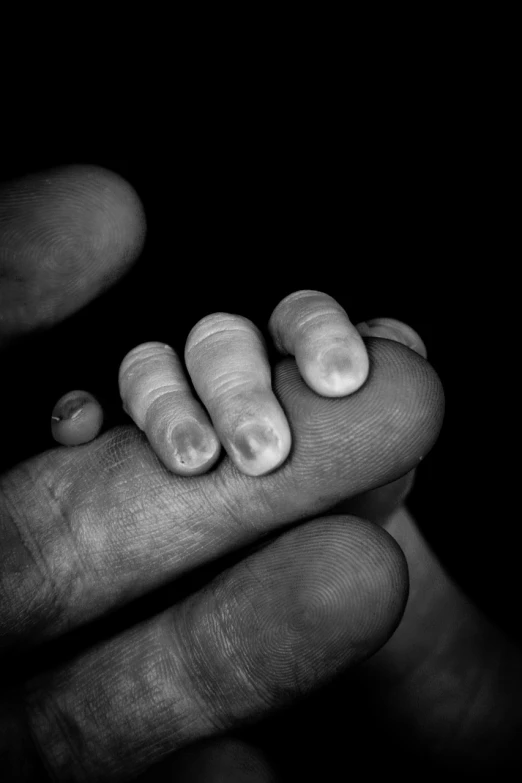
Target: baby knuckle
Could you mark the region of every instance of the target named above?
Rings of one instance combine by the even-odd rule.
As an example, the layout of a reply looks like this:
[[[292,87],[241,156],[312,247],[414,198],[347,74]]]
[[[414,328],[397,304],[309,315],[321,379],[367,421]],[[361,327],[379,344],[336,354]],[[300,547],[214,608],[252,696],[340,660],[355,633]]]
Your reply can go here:
[[[205,317],[198,322],[192,329],[187,339],[187,352],[191,352],[198,348],[220,341],[232,334],[239,336],[250,335],[253,333],[257,335],[259,331],[253,322],[244,316],[218,312]]]
[[[255,380],[250,373],[238,368],[227,368],[212,378],[212,399],[222,399],[228,404],[232,405],[236,408],[240,407],[249,400],[256,388]]]
[[[335,303],[323,302],[321,305],[307,311],[300,312],[296,320],[296,327],[305,331],[311,329],[326,326],[333,321],[338,322],[340,316],[344,311]]]
[[[317,290],[303,289],[291,293],[283,299],[281,301],[276,307],[276,311],[281,310],[281,311],[293,305],[298,302],[306,301],[308,299],[315,299],[318,297],[324,297],[326,295]]]
[[[173,348],[163,343],[157,342],[149,342],[140,345],[128,352],[121,363],[119,373],[120,383],[125,382],[132,379],[137,370],[141,369],[144,364],[157,361],[159,359],[174,354]]]

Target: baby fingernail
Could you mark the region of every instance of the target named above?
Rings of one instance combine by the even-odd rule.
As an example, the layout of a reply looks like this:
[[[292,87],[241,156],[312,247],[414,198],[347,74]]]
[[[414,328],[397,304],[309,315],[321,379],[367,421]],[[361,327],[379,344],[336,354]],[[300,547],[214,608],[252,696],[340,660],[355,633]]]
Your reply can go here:
[[[84,394],[74,392],[63,396],[55,406],[52,412],[52,419],[59,421],[73,418],[79,415],[84,408],[93,402],[93,398]]]
[[[211,459],[215,454],[217,445],[202,427],[196,423],[191,422],[179,425],[174,429],[171,438],[174,448],[176,460],[185,468],[196,469]]]
[[[281,440],[273,428],[267,425],[255,422],[243,425],[236,431],[233,441],[232,447],[241,469],[249,475],[255,476],[264,474],[272,470],[282,462],[283,454]]]
[[[103,422],[103,410],[98,402],[90,393],[79,390],[75,390],[61,397],[54,407],[51,416],[51,431],[54,438],[57,442],[67,446],[81,445],[94,439],[100,432]]]
[[[323,384],[327,386],[329,390],[340,395],[346,394],[352,391],[360,385],[360,372],[351,352],[348,348],[340,347],[328,350],[320,359],[321,375]]]
[[[403,322],[388,318],[376,318],[367,322],[363,322],[357,326],[359,333],[364,336],[380,337],[396,341],[405,345],[425,358],[427,358],[427,350],[425,344],[416,331]]]

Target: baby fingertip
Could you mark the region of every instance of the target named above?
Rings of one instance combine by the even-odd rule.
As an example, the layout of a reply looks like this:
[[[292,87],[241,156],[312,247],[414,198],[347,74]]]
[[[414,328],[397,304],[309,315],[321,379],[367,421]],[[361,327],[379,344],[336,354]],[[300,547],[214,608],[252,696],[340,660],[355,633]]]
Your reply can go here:
[[[425,343],[417,332],[411,327],[403,322],[396,319],[388,318],[375,318],[368,321],[359,323],[356,328],[361,336],[379,337],[401,343],[417,353],[426,359],[427,357],[427,349]]]
[[[56,442],[66,446],[80,445],[89,442],[98,436],[103,424],[103,410],[100,404],[91,393],[80,390],[74,390],[62,396],[54,406],[51,416],[51,433]]]

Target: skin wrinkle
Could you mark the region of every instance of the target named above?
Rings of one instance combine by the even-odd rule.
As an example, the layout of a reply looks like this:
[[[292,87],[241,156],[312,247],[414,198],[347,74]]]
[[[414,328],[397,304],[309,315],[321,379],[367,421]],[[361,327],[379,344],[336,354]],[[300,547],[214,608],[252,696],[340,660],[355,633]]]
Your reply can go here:
[[[211,474],[213,485],[217,491],[223,511],[221,519],[217,524],[226,532],[233,521],[239,542],[245,535],[249,542],[270,532],[266,524],[267,519],[277,520],[281,516],[281,512],[291,514],[290,508],[294,508],[292,500],[287,500],[287,507],[282,506],[281,501],[288,497],[288,491],[295,490],[294,498],[300,488],[294,483],[292,473],[282,475],[276,491],[269,485],[254,485],[250,478],[239,472],[230,460],[224,462],[222,471]],[[304,508],[300,518],[306,516],[307,512]],[[212,503],[212,496],[209,492],[209,502]],[[282,518],[278,528],[283,526]],[[297,518],[292,515],[292,522]]]
[[[333,318],[338,317],[342,313],[346,313],[340,306],[332,304],[331,306],[325,305],[319,310],[315,310],[311,312],[300,314],[299,319],[294,330],[295,333],[303,332],[303,336],[307,334],[311,328],[315,328],[319,326],[325,326],[329,327]],[[288,327],[293,322],[290,316],[287,323]]]
[[[252,636],[244,633],[243,612],[239,612],[238,597],[240,591],[227,587],[226,575],[217,577],[210,589],[206,590],[203,598],[204,602],[198,612],[198,620],[203,616],[203,623],[195,624],[189,615],[187,624],[180,627],[180,636],[186,651],[185,658],[191,661],[190,678],[210,714],[214,713],[217,705],[224,718],[217,725],[221,731],[236,720],[239,707],[239,719],[245,716],[256,701],[266,709],[273,708],[273,700],[248,670],[253,669],[244,658],[248,656],[248,650],[243,649],[243,639],[248,639],[250,644]],[[241,601],[247,601],[253,611],[256,604],[249,600],[248,594],[241,593]],[[242,629],[231,636],[229,627]],[[233,620],[228,623],[225,615],[230,616]],[[186,631],[181,633],[181,627]]]
[[[220,419],[220,425],[219,429],[226,432],[230,431],[233,443],[242,427],[250,425],[256,426],[256,425],[268,427],[271,431],[275,424],[282,426],[277,419],[274,423],[272,419],[280,415],[276,405],[268,401],[268,405],[264,404],[260,397],[256,398],[249,394],[245,395],[239,394],[234,398],[234,406],[221,409],[219,403],[214,403],[216,409],[216,418],[219,411]],[[267,412],[270,418],[267,418]]]
[[[217,703],[221,706],[225,719],[222,728],[226,728],[227,719],[233,722],[233,713],[230,709],[230,705],[241,704],[247,709],[254,704],[259,704],[265,709],[270,709],[273,705],[261,683],[257,683],[248,664],[248,645],[245,651],[241,634],[233,631],[242,623],[237,611],[239,607],[230,588],[219,601],[219,593],[212,595],[212,608],[206,608],[209,619],[208,634],[201,642],[197,638],[191,637],[199,646],[200,653],[197,682],[200,690],[202,685],[209,681],[202,673],[215,665],[216,661],[224,661],[228,676],[213,678],[214,687],[205,688],[207,702],[210,709]],[[242,599],[248,601],[251,609],[255,614],[255,604],[249,601],[246,595]],[[209,645],[209,638],[213,640]]]
[[[249,346],[255,342],[257,336],[259,347],[265,345],[256,329],[256,334],[252,333],[253,323],[238,324],[231,319],[230,324],[221,328],[207,331],[201,336],[189,336],[187,343],[186,354],[191,353],[197,349],[204,354],[208,354],[215,348],[215,344],[223,346],[222,334],[229,338],[234,336],[234,341],[238,341],[238,335],[247,339],[242,341],[242,345],[246,342]],[[197,335],[198,330],[206,328],[198,324],[195,328],[194,334]],[[201,361],[201,352],[198,356],[198,361]]]
[[[354,326],[349,323],[346,312],[335,300],[321,292],[299,292],[298,295],[287,297],[277,306],[269,321],[269,330],[277,347],[285,353],[297,351],[301,362],[308,363],[311,359],[315,361],[315,355],[322,346],[327,334],[329,346],[336,335],[339,343],[347,346],[347,338],[352,344],[352,352],[358,344],[362,350],[361,339]]]
[[[203,688],[201,688],[200,680],[195,673],[193,662],[198,653],[197,647],[191,649],[185,640],[181,629],[184,627],[183,620],[184,613],[189,611],[190,605],[190,598],[180,610],[180,616],[166,625],[167,641],[166,650],[175,649],[179,651],[177,661],[180,682],[184,683],[184,689],[187,702],[192,708],[192,714],[194,713],[193,704],[197,705],[196,717],[193,718],[192,727],[197,727],[201,730],[201,723],[207,724],[213,731],[223,732],[223,724],[215,715],[212,703],[208,699]],[[190,717],[191,711],[187,706],[186,714]],[[188,721],[185,726],[191,727]],[[183,744],[183,736],[179,739]],[[185,653],[188,648],[189,654]],[[213,620],[210,615],[209,620]]]
[[[88,585],[89,580],[87,576],[92,569],[92,558],[84,556],[89,550],[81,546],[83,542],[77,540],[77,536],[81,529],[75,525],[75,515],[70,505],[65,502],[60,502],[60,494],[63,498],[65,493],[59,492],[51,479],[52,471],[41,472],[38,482],[33,482],[33,487],[37,483],[46,490],[45,494],[49,499],[48,515],[54,520],[59,519],[61,522],[59,534],[59,539],[64,538],[77,546],[68,547],[67,555],[64,559],[70,577],[67,583],[67,592],[71,591],[73,584],[79,584],[81,588],[75,589],[74,594],[80,594]],[[70,554],[71,547],[74,553],[74,569],[71,570]],[[50,563],[53,570],[56,563],[56,558]],[[62,531],[67,531],[67,536],[62,536]],[[45,559],[43,552],[41,552],[42,558]],[[74,578],[71,577],[74,571]],[[56,603],[60,605],[60,600]]]
[[[264,381],[258,377],[254,378],[251,376],[245,377],[243,357],[237,357],[237,366],[232,371],[228,365],[227,369],[212,377],[212,388],[213,394],[212,398],[214,402],[219,398],[228,397],[233,391],[239,401],[243,395],[247,395],[244,403],[253,407],[253,401],[249,399],[251,394],[255,394],[261,397],[266,396],[269,389],[270,378],[267,373]]]
[[[34,684],[28,696],[28,708],[41,746],[56,768],[61,772],[60,779],[91,780],[120,780],[120,775],[145,765],[151,753],[150,745],[160,750],[159,758],[176,747],[186,744],[193,728],[196,736],[204,736],[223,727],[214,718],[213,710],[206,703],[195,713],[192,677],[178,648],[176,628],[178,624],[175,607],[160,618],[160,622],[153,625],[145,638],[140,638],[141,628],[132,629],[106,646],[103,660],[95,651],[84,656],[79,665],[73,664],[62,670],[53,681]],[[95,730],[87,717],[94,709],[83,701],[78,702],[73,696],[75,689],[84,694],[93,694],[95,712],[105,721]],[[103,673],[112,660],[123,657],[128,663],[119,668],[114,677],[107,678]],[[49,708],[63,716],[58,732],[53,727]],[[121,750],[130,735],[132,739],[132,763],[129,771],[128,753]],[[63,733],[67,746],[72,740],[75,744],[71,758],[64,756]],[[114,724],[111,716],[115,713],[124,717]],[[147,705],[148,713],[142,713],[141,704]],[[53,703],[49,704],[49,694],[53,694]],[[168,618],[169,632],[164,629]],[[161,678],[162,671],[168,675]]]
[[[1,634],[9,639],[11,634],[31,636],[35,618],[37,618],[37,629],[50,620],[58,622],[63,597],[66,593],[68,601],[74,594],[73,586],[77,583],[77,561],[68,562],[65,571],[60,569],[60,561],[56,556],[48,558],[49,542],[46,538],[39,539],[33,530],[27,525],[15,506],[11,504],[9,512],[9,492],[0,492],[0,496],[7,509],[7,513],[1,516],[11,522],[10,529],[14,531],[14,537],[2,535],[3,542],[15,539],[6,551],[14,555],[8,561],[5,556],[2,571],[4,578],[2,582],[7,599],[5,602],[6,608],[2,613],[3,618],[12,614],[11,624],[1,629]],[[7,612],[7,606],[20,606],[17,612]],[[51,502],[50,506],[53,513],[57,509],[56,502]],[[63,520],[61,508],[57,517]],[[30,487],[34,486],[29,472]],[[11,579],[14,573],[19,577],[15,580]],[[0,481],[0,490],[2,485],[9,482]]]
[[[240,676],[240,682],[254,685],[254,692],[260,692],[265,700],[266,686],[262,680],[263,666],[259,667],[259,660],[269,660],[273,672],[278,649],[292,651],[290,656],[283,654],[284,661],[296,659],[293,670],[295,679],[288,687],[294,693],[296,684],[303,693],[309,689],[311,682],[320,680],[300,670],[297,661],[301,658],[297,652],[299,641],[309,635],[310,621],[316,627],[319,635],[322,626],[338,625],[330,621],[343,603],[336,589],[328,590],[328,600],[317,603],[315,585],[311,595],[297,587],[294,598],[280,601],[281,606],[299,606],[298,616],[301,620],[295,626],[292,622],[293,616],[283,617],[283,624],[278,623],[278,606],[271,606],[270,611],[264,613],[264,618],[269,617],[268,636],[256,625],[255,635],[259,641],[251,649],[252,655],[248,655],[248,650],[242,650],[239,659],[234,658],[234,671],[249,672],[246,681],[244,676]],[[239,600],[255,610],[255,594],[266,591],[266,584],[272,583],[273,573],[264,573],[262,579],[256,572],[251,560],[247,560],[241,565],[241,580],[230,583],[224,577],[214,582],[214,593],[208,613],[217,623],[222,632],[217,643],[217,650],[224,651],[225,657],[231,657],[230,644],[222,645],[222,635],[229,636],[226,618],[229,614],[234,619],[229,625],[233,629],[241,628],[241,632],[236,634],[235,644],[238,640],[252,638],[252,633],[246,633],[240,619],[243,615],[259,617],[256,611],[238,612]],[[205,671],[210,660],[212,666],[216,666],[216,657],[223,653],[215,651],[206,641],[202,649],[209,649],[200,671]],[[288,569],[292,572],[291,554],[289,550],[289,567],[281,563],[276,579]],[[319,663],[311,667],[307,659],[307,668],[320,675]],[[318,552],[313,549],[313,559],[321,558],[324,547]],[[371,576],[375,571],[367,563],[364,572]],[[267,650],[266,639],[277,640],[275,647],[271,640]],[[304,618],[304,633],[299,629]],[[357,646],[353,646],[353,654],[357,654]],[[277,700],[277,694],[272,694],[273,699]],[[254,596],[254,601],[250,602],[250,595]],[[276,693],[283,693],[279,687]],[[314,582],[312,574],[309,581]],[[218,677],[218,686],[222,679]]]
[[[200,503],[196,505],[193,493],[177,494],[175,499],[177,516],[183,520],[184,525],[181,531],[177,530],[176,546],[173,550],[171,536],[165,541],[165,532],[161,526],[155,525],[151,506],[137,482],[133,482],[133,497],[139,499],[136,507],[128,509],[126,483],[121,484],[121,492],[116,495],[104,525],[99,525],[98,510],[95,505],[96,498],[86,507],[92,512],[92,523],[89,528],[97,535],[104,535],[105,541],[103,548],[97,548],[104,557],[100,566],[101,571],[112,575],[111,579],[119,573],[125,574],[132,570],[134,564],[138,570],[142,564],[144,550],[153,552],[149,562],[151,571],[154,567],[154,561],[161,562],[163,567],[168,568],[168,552],[173,568],[185,559],[190,560],[192,555],[196,555],[201,541],[206,533],[203,527],[198,533],[198,519],[207,517]],[[164,518],[173,506],[168,497],[159,496],[154,499],[159,518]],[[130,538],[124,534],[132,522],[135,533]],[[140,522],[146,515],[148,523],[145,527]],[[125,546],[125,559],[121,557],[122,546]],[[173,521],[173,533],[177,524]]]
[[[104,527],[96,526],[96,518],[91,497],[88,493],[82,500],[82,492],[70,496],[70,503],[64,502],[60,512],[65,520],[69,517],[70,525],[70,534],[67,539],[73,543],[78,535],[80,539],[75,546],[71,547],[75,554],[75,558],[79,556],[82,561],[82,573],[90,573],[90,581],[95,582],[105,573],[105,581],[109,587],[114,575],[114,569],[107,570],[106,558],[97,563],[96,554],[107,555],[111,556],[117,566],[120,545],[118,541],[111,541],[111,526]],[[136,517],[136,526],[139,531],[139,522],[146,510],[141,492],[137,491],[134,496],[140,501],[134,509],[127,493],[128,482],[124,482],[121,490],[126,502],[126,516]],[[59,483],[65,487],[75,486],[74,476],[67,480],[63,480]],[[140,540],[139,535],[135,542],[135,549],[137,560],[140,555]],[[70,505],[76,509],[73,526],[72,516],[68,510]],[[51,469],[39,471],[47,478],[51,473]],[[89,553],[89,560],[82,560],[81,552]],[[35,484],[30,474],[30,491]],[[116,502],[114,509],[118,517],[118,503]],[[48,518],[55,518],[56,514],[50,513]],[[60,541],[62,537],[59,532],[56,540]],[[68,579],[69,586],[66,592],[70,590],[70,579]],[[66,493],[64,497],[69,498],[70,493]],[[127,566],[131,565],[131,557]],[[128,555],[132,554],[129,547]],[[50,525],[49,531],[53,529]]]
[[[49,726],[55,724],[59,731],[59,734],[66,747],[66,752],[68,753],[73,765],[81,769],[81,758],[78,753],[77,749],[69,728],[69,723],[64,715],[58,710],[54,711],[50,711],[45,717],[48,722]],[[48,776],[49,780],[55,781],[54,768],[57,762],[61,760],[53,758],[52,748],[48,746],[44,748],[40,743],[27,715],[28,710],[26,705],[26,713],[24,716],[24,722],[28,727],[28,734],[32,740],[32,744]],[[61,756],[66,757],[62,748]]]
[[[260,346],[264,346],[264,339],[257,325],[244,316],[224,313],[215,313],[201,319],[191,330],[187,338],[185,353],[186,356],[203,343],[213,338],[217,338],[218,342],[221,343],[220,335],[224,334],[228,335],[235,334],[237,340],[237,335],[243,335],[247,337],[250,345],[256,336]],[[202,332],[201,336],[198,332]]]

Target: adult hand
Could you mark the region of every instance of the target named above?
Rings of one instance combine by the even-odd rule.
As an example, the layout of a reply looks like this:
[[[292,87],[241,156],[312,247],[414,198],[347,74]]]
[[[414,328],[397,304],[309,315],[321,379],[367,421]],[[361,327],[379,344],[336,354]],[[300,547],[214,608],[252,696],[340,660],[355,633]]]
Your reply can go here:
[[[371,373],[363,388],[347,399],[322,399],[304,384],[292,359],[283,360],[274,371],[275,390],[293,432],[293,452],[281,469],[265,477],[246,477],[227,458],[210,474],[187,479],[168,474],[134,426],[115,428],[90,444],[74,449],[55,449],[16,466],[0,479],[0,643],[5,662],[4,700],[0,717],[4,770],[13,780],[38,779],[44,771],[57,780],[127,780],[188,743],[232,729],[296,699],[378,650],[396,629],[407,597],[407,571],[401,550],[385,531],[361,519],[338,516],[317,518],[337,503],[393,481],[412,470],[433,445],[441,425],[443,400],[439,379],[422,357],[390,340],[367,339]],[[9,184],[0,195],[1,270],[0,329],[4,343],[53,324],[83,306],[126,270],[140,251],[144,234],[144,214],[135,192],[114,174],[89,167],[69,167]],[[169,585],[169,607],[131,625],[132,601]],[[205,585],[180,580],[220,556],[236,553]],[[131,604],[123,622],[114,621],[102,640],[96,620]],[[298,521],[297,525],[263,543],[260,539]],[[72,651],[67,640],[74,629],[81,629]],[[240,548],[262,543],[255,551],[239,555]],[[37,673],[32,664],[46,660]],[[49,666],[49,649],[57,656]]]

